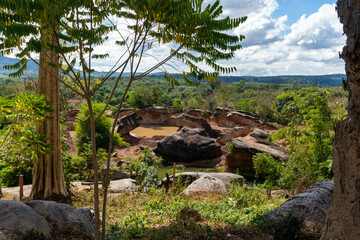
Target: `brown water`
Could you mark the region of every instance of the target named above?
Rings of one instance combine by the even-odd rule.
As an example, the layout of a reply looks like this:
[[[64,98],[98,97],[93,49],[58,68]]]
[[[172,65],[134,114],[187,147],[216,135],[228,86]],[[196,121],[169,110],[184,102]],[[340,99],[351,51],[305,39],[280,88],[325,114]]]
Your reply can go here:
[[[133,136],[140,137],[145,137],[150,138],[154,136],[155,135],[161,135],[166,136],[175,132],[178,130],[178,127],[168,126],[141,126],[135,129],[130,132]]]

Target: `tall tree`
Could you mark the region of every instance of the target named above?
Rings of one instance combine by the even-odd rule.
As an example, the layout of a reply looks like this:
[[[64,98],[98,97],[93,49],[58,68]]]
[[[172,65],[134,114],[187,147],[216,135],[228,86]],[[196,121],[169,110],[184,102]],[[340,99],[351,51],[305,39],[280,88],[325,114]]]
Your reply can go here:
[[[37,132],[47,137],[46,143],[50,145],[52,153],[48,154],[38,153],[38,159],[35,160],[33,173],[32,197],[36,199],[43,199],[66,200],[69,195],[65,187],[60,150],[60,133],[59,110],[59,69],[58,71],[59,61],[53,32],[59,25],[57,19],[61,5],[53,1],[38,0],[34,1],[24,0],[17,1],[11,0],[5,0],[0,2],[0,41],[0,55],[7,55],[16,52],[15,56],[21,59],[17,64],[6,67],[17,71],[10,75],[17,78],[22,75],[27,67],[27,60],[31,58],[30,53],[40,54],[39,69],[39,74],[38,93],[45,95],[47,100],[52,102],[51,106],[54,110],[50,115],[50,119],[37,123]]]
[[[343,25],[343,30],[347,37],[347,41],[340,56],[344,59],[346,63],[345,68],[348,81],[344,81],[344,87],[349,92],[348,111],[348,118],[338,124],[335,130],[335,140],[333,153],[334,190],[332,200],[332,205],[327,214],[326,222],[323,231],[322,239],[359,239],[360,233],[360,134],[360,64],[359,60],[360,56],[360,0],[339,0],[337,3],[337,10],[340,21]]]

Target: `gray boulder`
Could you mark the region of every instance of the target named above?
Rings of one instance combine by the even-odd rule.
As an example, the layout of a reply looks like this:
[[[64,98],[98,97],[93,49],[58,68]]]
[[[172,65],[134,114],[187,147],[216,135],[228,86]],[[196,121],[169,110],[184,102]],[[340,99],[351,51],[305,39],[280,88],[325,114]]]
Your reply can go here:
[[[133,179],[120,179],[122,180],[111,181],[110,184],[110,189],[109,189],[111,193],[115,193],[128,192],[135,192],[136,190],[136,181]]]
[[[208,135],[212,138],[217,138],[219,135],[219,133],[213,129],[211,127],[209,123],[204,119],[200,117],[197,117],[186,114],[177,114],[173,116],[172,115],[171,119],[175,124],[176,126],[183,127],[185,126],[191,128],[201,128],[205,130]]]
[[[334,183],[331,181],[320,181],[312,186],[308,189],[300,194],[299,194],[288,200],[283,204],[279,207],[263,215],[264,219],[269,219],[275,223],[280,223],[286,219],[290,214],[297,219],[303,223],[300,229],[300,234],[307,236],[317,237],[321,237],[321,230],[324,225],[326,217],[326,213],[331,205],[332,199],[331,199],[334,187]]]
[[[140,125],[142,121],[142,117],[140,116],[136,113],[131,113],[120,118],[117,122],[117,133],[119,133],[121,135],[127,134],[132,130],[140,126]]]
[[[223,194],[228,192],[226,187],[223,181],[219,179],[206,174],[204,174],[198,179],[189,185],[181,194],[188,195],[192,195],[200,193],[214,193]]]
[[[200,178],[201,176],[206,175],[216,178],[220,180],[227,186],[231,183],[237,182],[238,183],[243,184],[244,182],[244,177],[240,175],[231,173],[221,173],[201,172],[181,172],[183,173],[179,173],[175,174],[175,178],[181,178],[181,181],[185,184],[190,184]],[[169,178],[170,182],[169,183],[166,177],[162,180],[163,184],[172,184],[173,180],[173,176],[169,176]]]
[[[184,127],[178,132],[169,135],[162,140],[157,142],[157,146],[154,150],[155,153],[160,156],[168,163],[190,163],[195,161],[208,159],[208,160],[217,158],[222,155],[221,146],[220,144],[216,143],[213,139],[209,137],[205,130],[197,128],[190,128]]]
[[[29,206],[22,202],[13,200],[7,201],[9,200],[0,200],[0,231],[5,231],[16,235],[20,234],[24,234],[28,231],[35,229],[38,231],[42,232],[45,236],[50,237],[51,233],[51,230],[45,218],[41,216],[37,213]]]
[[[33,230],[39,232],[41,232],[49,239],[55,238],[60,240],[71,239],[93,239],[94,235],[94,222],[92,214],[89,209],[75,209],[68,205],[54,202],[52,201],[45,201],[35,200],[27,202],[14,201],[0,200],[0,239],[18,239],[27,232]]]
[[[26,203],[29,206],[37,213],[48,221],[51,226],[57,226],[53,229],[56,236],[68,237],[69,235],[74,238],[87,239],[93,239],[95,230],[92,213],[91,213],[90,209],[75,209],[70,206],[66,204],[49,201],[33,200]]]
[[[258,153],[268,153],[276,159],[280,161],[287,161],[289,157],[288,153],[283,149],[279,146],[271,142],[266,140],[269,135],[267,132],[260,129],[256,129],[246,137],[240,137],[232,139],[231,142],[233,147],[233,151],[226,156],[226,161],[227,165],[233,168],[238,168],[242,170],[249,170],[253,169],[253,162],[252,157]]]

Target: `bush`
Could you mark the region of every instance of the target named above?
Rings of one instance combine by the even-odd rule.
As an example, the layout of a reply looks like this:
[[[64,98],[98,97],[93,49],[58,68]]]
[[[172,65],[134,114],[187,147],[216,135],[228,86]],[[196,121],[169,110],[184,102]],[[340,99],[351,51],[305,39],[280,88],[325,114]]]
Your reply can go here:
[[[277,186],[279,185],[279,181],[283,169],[283,165],[269,154],[267,153],[257,153],[253,158],[254,170],[255,168],[256,173],[256,177],[263,176],[267,177],[266,178],[265,185],[269,186],[270,187]]]
[[[161,162],[161,158],[158,158],[154,156],[152,150],[149,148],[145,147],[143,151],[143,156],[139,158],[135,158],[131,159],[130,160],[131,163],[125,166],[125,170],[126,170],[132,175],[134,174],[139,185],[141,185],[142,190],[146,191],[155,185],[155,186],[159,186],[161,182],[158,180],[157,175],[157,168],[160,166]]]
[[[85,151],[86,146],[91,145],[91,132],[90,125],[89,110],[87,106],[83,105],[80,109],[80,112],[78,116],[79,120],[75,123],[76,131],[76,136],[77,140],[76,144],[78,155]],[[113,119],[110,118],[103,115],[95,122],[96,141],[97,149],[101,148],[107,150],[109,149],[110,133],[111,135],[110,129],[113,123]],[[124,142],[122,138],[121,138],[117,132],[114,135],[113,147],[123,146],[127,146],[128,144]],[[99,115],[105,106],[105,104],[95,103],[93,106],[94,115],[97,116]]]

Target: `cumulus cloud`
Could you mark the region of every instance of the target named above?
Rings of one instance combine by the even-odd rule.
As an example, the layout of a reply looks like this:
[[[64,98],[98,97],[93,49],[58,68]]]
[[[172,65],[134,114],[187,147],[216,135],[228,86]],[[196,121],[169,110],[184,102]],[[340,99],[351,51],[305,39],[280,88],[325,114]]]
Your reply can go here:
[[[291,26],[291,33],[286,36],[284,43],[287,45],[295,46],[299,46],[303,47],[307,49],[314,49],[329,48],[336,47],[343,44],[343,38],[338,36],[341,36],[343,31],[340,23],[335,12],[335,5],[325,4],[315,13],[307,17],[306,15],[302,15],[300,19],[296,23]]]
[[[229,61],[220,62],[224,66],[237,66],[237,72],[233,75],[252,75],[257,76],[299,74],[309,75],[339,73],[344,73],[344,64],[343,60],[339,59],[338,54],[345,43],[345,36],[342,36],[342,25],[340,24],[335,11],[335,5],[325,4],[313,13],[308,15],[304,15],[295,23],[290,26],[287,25],[287,16],[274,17],[274,13],[279,6],[277,0],[222,0],[223,10],[223,16],[237,17],[248,16],[248,20],[233,31],[233,34],[239,35],[240,34],[245,35],[246,39],[242,44],[243,48],[235,53],[235,58]],[[103,53],[106,52],[110,53],[110,59],[98,62],[96,70],[108,70],[112,64],[116,62],[122,52],[118,47],[113,45],[115,40],[118,36],[115,34],[110,36],[108,43],[96,50]],[[155,63],[169,54],[169,46],[161,46],[148,51],[142,62],[139,71],[144,71]],[[166,66],[168,71],[175,72],[184,69],[183,65],[176,61],[171,61],[173,67]],[[204,4],[212,3],[215,0],[207,0]],[[165,71],[161,67],[158,71]],[[125,23],[118,22],[120,25]]]

